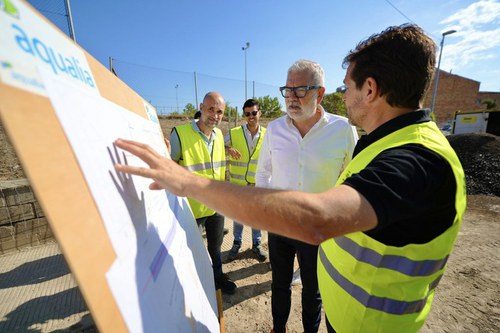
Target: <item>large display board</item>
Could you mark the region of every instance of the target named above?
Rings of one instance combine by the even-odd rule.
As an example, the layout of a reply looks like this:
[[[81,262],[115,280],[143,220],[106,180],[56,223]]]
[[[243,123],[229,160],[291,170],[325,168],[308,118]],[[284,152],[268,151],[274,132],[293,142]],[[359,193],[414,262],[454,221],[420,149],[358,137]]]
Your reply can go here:
[[[217,306],[210,260],[186,200],[162,191],[149,191],[147,180],[116,173],[112,165],[118,161],[141,166],[141,161],[113,146],[113,141],[119,137],[147,142],[162,154],[168,155],[155,110],[137,94],[27,4],[17,0],[0,0],[0,116],[33,188],[98,327],[101,332],[218,332]]]

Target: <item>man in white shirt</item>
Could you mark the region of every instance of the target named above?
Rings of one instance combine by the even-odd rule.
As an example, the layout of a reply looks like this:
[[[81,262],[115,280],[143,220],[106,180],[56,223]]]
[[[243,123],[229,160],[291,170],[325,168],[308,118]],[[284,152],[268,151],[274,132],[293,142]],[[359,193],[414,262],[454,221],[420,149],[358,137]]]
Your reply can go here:
[[[289,68],[286,86],[279,88],[286,102],[287,115],[271,122],[268,126],[261,151],[256,176],[256,186],[287,190],[296,190],[313,193],[319,193],[334,187],[338,177],[350,160],[357,140],[357,132],[348,122],[346,118],[327,113],[320,104],[325,93],[324,82],[324,72],[320,65],[308,60],[299,60]],[[302,319],[305,332],[317,332],[321,319],[321,300],[318,287],[317,273],[317,260],[318,246],[270,233],[268,237],[270,259],[272,270],[272,300],[273,332],[280,333],[285,331],[291,305],[291,291],[290,284],[292,280],[294,259],[296,252],[300,259],[299,263],[302,283]]]

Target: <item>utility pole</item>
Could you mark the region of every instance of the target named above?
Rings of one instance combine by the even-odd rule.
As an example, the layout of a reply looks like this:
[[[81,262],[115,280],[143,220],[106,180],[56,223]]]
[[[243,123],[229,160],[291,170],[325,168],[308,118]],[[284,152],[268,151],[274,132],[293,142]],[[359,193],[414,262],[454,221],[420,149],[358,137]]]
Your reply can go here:
[[[248,42],[246,42],[246,45],[241,49],[244,51],[245,57],[244,67],[245,71],[245,102],[247,99],[247,52],[246,52],[249,47],[250,47],[250,43]]]
[[[178,89],[179,85],[177,84],[175,85],[176,93],[176,112],[179,113],[178,97]]]

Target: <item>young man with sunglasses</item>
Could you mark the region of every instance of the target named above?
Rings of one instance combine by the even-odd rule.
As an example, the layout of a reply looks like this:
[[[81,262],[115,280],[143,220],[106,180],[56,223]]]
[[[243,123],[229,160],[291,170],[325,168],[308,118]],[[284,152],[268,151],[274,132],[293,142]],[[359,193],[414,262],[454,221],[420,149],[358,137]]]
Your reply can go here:
[[[246,120],[246,124],[232,129],[225,137],[225,142],[226,150],[230,157],[229,168],[230,182],[242,186],[255,186],[255,174],[262,144],[266,128],[260,126],[259,121],[261,116],[260,105],[258,101],[253,99],[248,99],[243,106],[243,114]],[[242,243],[242,238],[243,226],[236,221],[233,221],[233,232],[234,240],[233,245],[227,257],[228,261],[234,260],[237,256]],[[261,231],[252,227],[252,252],[256,255],[258,260],[262,262],[267,259],[268,253],[261,247]]]
[[[340,174],[349,162],[357,139],[357,132],[348,122],[346,118],[327,113],[320,104],[325,93],[324,82],[324,72],[320,64],[307,60],[299,60],[289,67],[286,86],[279,88],[285,100],[287,115],[269,123],[262,147],[256,178],[256,186],[285,190],[296,190],[313,193],[322,192],[334,186]],[[272,298],[273,332],[280,333],[285,332],[291,306],[291,286],[295,255],[300,258],[299,262],[302,285],[302,316],[304,332],[317,332],[321,321],[321,299],[318,286],[317,273],[317,262],[318,246],[272,233],[268,233],[269,254],[272,271]]]

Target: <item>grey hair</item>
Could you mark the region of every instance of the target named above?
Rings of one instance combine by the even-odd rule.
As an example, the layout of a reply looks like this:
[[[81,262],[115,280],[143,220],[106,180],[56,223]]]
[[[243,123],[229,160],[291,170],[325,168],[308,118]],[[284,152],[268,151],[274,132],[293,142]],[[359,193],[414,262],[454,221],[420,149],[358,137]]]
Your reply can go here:
[[[295,72],[300,72],[304,71],[310,73],[312,81],[310,85],[319,85],[324,86],[324,76],[325,76],[323,68],[317,63],[306,59],[300,59],[290,66],[288,70],[288,74]]]

